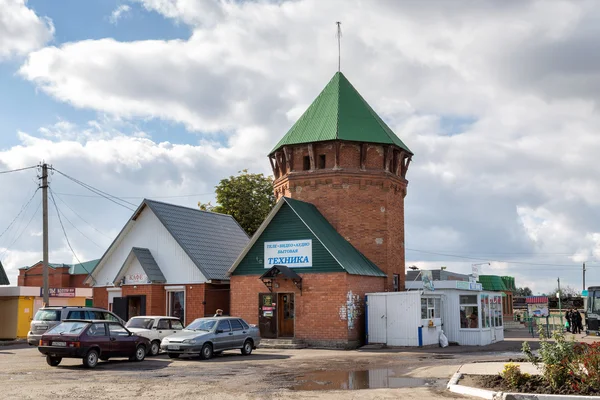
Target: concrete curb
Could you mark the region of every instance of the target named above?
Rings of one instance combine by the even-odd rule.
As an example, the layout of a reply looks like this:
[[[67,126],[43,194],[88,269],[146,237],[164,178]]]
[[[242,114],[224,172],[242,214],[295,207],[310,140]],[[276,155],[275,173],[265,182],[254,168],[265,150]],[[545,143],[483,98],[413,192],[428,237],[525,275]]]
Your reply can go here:
[[[489,400],[572,400],[598,400],[599,396],[593,396],[571,395],[567,396],[563,395],[536,394],[528,393],[509,393],[497,392],[483,389],[460,385],[458,383],[463,374],[457,371],[450,379],[447,385],[447,389],[452,392],[458,394],[471,396]]]
[[[16,340],[0,340],[0,347],[7,346],[18,345],[22,344],[26,344],[28,343],[26,339],[18,339]]]

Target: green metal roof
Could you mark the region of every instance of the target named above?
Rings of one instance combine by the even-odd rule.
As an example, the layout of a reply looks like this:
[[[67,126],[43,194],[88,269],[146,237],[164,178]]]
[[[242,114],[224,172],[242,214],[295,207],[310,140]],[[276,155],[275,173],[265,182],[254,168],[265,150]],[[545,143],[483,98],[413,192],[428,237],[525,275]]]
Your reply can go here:
[[[273,149],[271,153],[286,145],[333,140],[342,140],[395,145],[412,153],[370,106],[341,72],[337,72],[319,95],[295,124]]]
[[[1,262],[0,263],[0,285],[10,285],[10,282],[5,271],[3,266]]]
[[[278,202],[244,250],[227,273],[236,275],[235,271],[255,245],[263,247],[259,239],[272,222],[276,223],[276,217],[280,211],[284,212],[286,205],[308,229],[343,270],[352,275],[374,276],[383,277],[387,275],[339,234],[314,205],[282,196]],[[304,267],[300,273],[309,273],[318,272]],[[281,234],[279,240],[287,240],[284,234]]]
[[[484,290],[497,291],[504,291],[508,290],[500,276],[490,275],[479,275],[479,281],[482,285]]]
[[[93,270],[100,260],[96,259],[91,261],[84,262],[80,264],[74,264],[70,266],[69,272],[71,275],[88,274]]]
[[[508,276],[502,276],[501,278],[506,287],[508,291],[515,291],[516,289],[515,285],[515,281],[514,277]]]

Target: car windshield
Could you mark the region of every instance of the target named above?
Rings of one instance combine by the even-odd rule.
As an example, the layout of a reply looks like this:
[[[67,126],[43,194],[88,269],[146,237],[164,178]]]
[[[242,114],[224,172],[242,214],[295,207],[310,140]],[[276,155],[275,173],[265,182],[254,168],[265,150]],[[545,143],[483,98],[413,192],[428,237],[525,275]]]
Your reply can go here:
[[[80,333],[85,327],[90,324],[86,322],[63,322],[47,332],[49,334],[71,334],[76,335]]]
[[[210,331],[215,325],[216,324],[216,320],[212,319],[197,319],[187,326],[185,329],[189,330],[193,330]]]
[[[60,310],[50,309],[41,309],[39,310],[38,310],[34,317],[34,321],[60,321]]]
[[[126,327],[129,328],[151,329],[154,319],[150,318],[132,318],[127,322]]]

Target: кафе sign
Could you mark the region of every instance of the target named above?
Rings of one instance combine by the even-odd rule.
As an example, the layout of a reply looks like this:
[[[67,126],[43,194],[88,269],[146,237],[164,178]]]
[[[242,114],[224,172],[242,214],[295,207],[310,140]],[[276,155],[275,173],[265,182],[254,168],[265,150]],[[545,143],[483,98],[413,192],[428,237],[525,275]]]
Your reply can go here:
[[[304,267],[312,267],[312,239],[307,239],[305,240],[292,240],[286,241],[264,242],[264,268],[268,269],[276,265],[284,265],[291,268]]]

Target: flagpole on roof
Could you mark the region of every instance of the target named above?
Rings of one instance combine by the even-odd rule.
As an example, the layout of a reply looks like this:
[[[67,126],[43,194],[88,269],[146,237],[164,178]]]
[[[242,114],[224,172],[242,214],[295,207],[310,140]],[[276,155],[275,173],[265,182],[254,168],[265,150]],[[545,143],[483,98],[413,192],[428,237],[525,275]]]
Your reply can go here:
[[[342,71],[341,70],[341,38],[342,34],[341,29],[341,22],[339,21],[336,22],[337,27],[336,38],[337,36],[338,44],[338,72]]]

